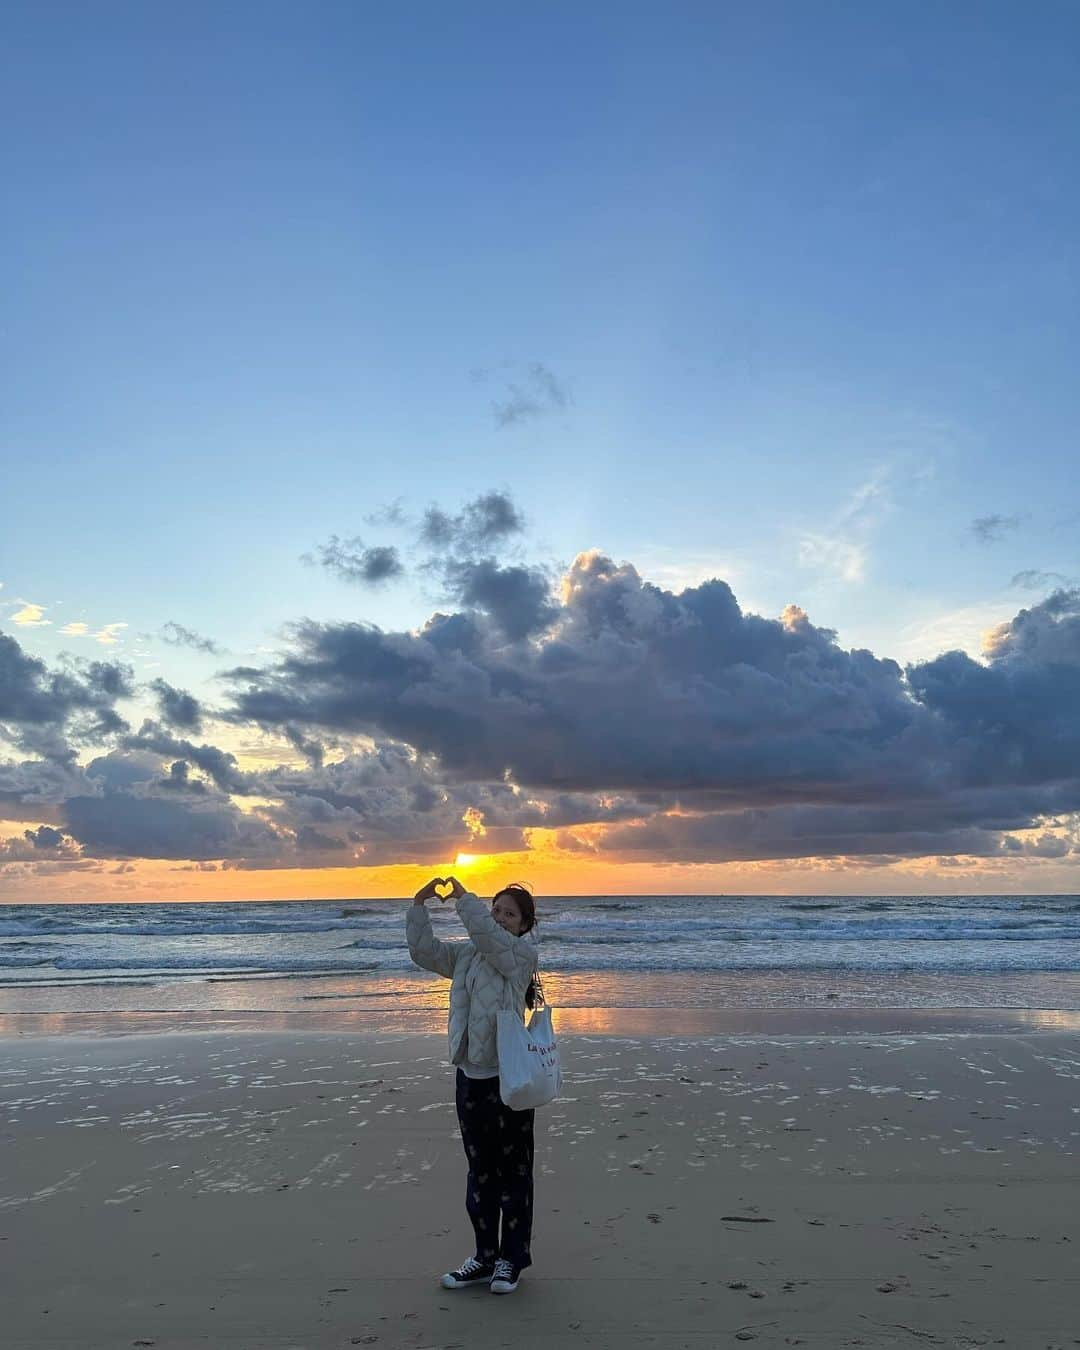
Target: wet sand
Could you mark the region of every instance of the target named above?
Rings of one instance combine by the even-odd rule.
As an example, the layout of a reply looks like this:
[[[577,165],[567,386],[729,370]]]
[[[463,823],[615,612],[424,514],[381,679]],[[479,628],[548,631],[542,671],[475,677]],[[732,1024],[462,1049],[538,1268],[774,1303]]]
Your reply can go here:
[[[463,1202],[465,1169],[443,1036],[286,1029],[11,1037],[0,1041],[4,1149],[0,1185],[0,1263],[5,1272],[5,1349],[126,1347],[423,1347],[687,1346],[1012,1346],[1024,1350],[1080,1345],[1080,1039],[1072,1033],[594,1036],[561,1027],[564,1095],[537,1113],[534,1263],[511,1298],[441,1290],[437,1277],[473,1251]]]

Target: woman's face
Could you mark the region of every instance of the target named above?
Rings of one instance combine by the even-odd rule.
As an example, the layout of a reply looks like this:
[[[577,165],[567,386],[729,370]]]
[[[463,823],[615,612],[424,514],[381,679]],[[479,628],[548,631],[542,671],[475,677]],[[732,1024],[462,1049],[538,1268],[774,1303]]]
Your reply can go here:
[[[515,900],[510,895],[500,895],[495,898],[492,907],[492,915],[496,922],[512,935],[521,936],[523,919],[519,908]]]

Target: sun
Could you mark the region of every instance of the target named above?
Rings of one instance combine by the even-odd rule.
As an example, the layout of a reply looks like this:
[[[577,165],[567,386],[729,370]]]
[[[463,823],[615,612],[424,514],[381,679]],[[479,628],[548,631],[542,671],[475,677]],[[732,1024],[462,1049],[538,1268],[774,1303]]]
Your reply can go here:
[[[455,866],[464,866],[477,862],[477,855],[465,853],[458,853],[455,860]]]

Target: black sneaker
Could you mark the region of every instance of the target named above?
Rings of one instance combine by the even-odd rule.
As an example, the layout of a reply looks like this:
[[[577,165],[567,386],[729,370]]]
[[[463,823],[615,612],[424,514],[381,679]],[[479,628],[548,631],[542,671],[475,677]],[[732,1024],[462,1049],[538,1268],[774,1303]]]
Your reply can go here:
[[[463,1263],[457,1270],[444,1274],[441,1278],[441,1286],[446,1289],[458,1289],[478,1285],[486,1285],[491,1281],[494,1271],[493,1265],[484,1265],[473,1256]]]
[[[520,1270],[507,1260],[501,1258],[496,1260],[492,1279],[490,1285],[490,1292],[497,1294],[510,1294],[517,1288],[520,1277]]]

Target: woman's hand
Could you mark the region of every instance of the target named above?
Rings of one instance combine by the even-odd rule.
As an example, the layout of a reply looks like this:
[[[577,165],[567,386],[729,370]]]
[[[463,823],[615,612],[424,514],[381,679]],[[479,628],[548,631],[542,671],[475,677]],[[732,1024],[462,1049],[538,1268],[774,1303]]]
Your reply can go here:
[[[465,888],[456,877],[451,876],[445,880],[452,887],[451,898],[456,900],[466,893]]]
[[[442,878],[434,877],[415,894],[414,903],[424,905],[428,899],[432,898],[437,896],[437,887],[447,884],[447,880]]]

